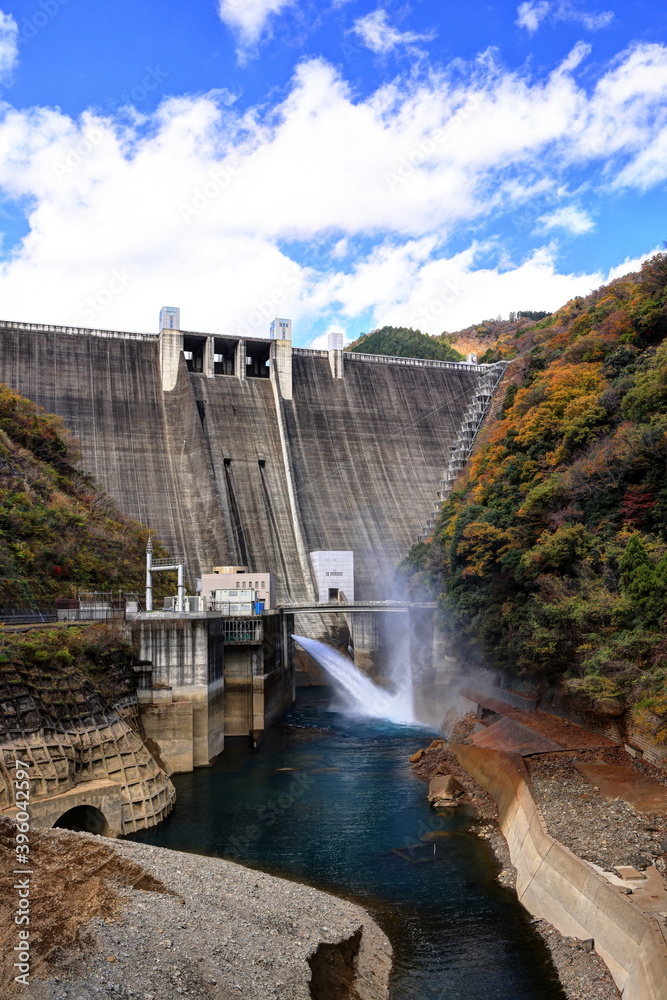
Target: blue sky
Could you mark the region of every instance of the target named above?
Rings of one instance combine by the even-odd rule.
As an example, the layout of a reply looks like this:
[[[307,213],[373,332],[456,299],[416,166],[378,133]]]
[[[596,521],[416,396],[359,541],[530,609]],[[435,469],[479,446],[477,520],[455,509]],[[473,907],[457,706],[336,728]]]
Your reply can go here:
[[[0,2],[0,318],[116,329],[155,330],[161,304],[180,305],[184,328],[266,335],[272,314],[292,316],[296,343],[311,344],[336,325],[352,337],[383,323],[408,324],[435,334],[520,308],[550,309],[637,265],[667,238],[667,11],[662,3],[567,0],[486,3],[271,0],[116,1],[46,0]]]

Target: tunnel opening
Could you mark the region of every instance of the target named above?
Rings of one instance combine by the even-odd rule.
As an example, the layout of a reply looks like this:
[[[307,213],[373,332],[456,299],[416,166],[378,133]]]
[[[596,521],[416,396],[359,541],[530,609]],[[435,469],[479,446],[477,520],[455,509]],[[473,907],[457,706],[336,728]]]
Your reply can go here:
[[[214,375],[228,375],[233,376],[235,373],[235,356],[238,345],[238,340],[214,338]]]
[[[269,378],[270,341],[258,342],[246,341],[246,378]]]
[[[204,355],[207,337],[190,336],[183,336],[183,352],[189,372],[202,373],[204,366]]]
[[[109,825],[103,813],[96,807],[89,805],[81,805],[72,808],[61,815],[54,824],[54,828],[67,829],[76,832],[87,832],[102,836],[109,836],[110,830]]]

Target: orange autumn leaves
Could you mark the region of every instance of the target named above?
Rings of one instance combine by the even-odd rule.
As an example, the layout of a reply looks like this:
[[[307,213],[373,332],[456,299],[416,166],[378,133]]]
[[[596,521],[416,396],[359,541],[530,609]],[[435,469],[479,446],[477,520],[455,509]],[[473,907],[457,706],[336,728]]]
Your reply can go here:
[[[660,640],[667,622],[667,488],[667,253],[645,263],[639,274],[627,276],[586,297],[573,300],[556,313],[530,326],[505,324],[492,351],[510,361],[499,411],[486,425],[472,460],[444,504],[432,541],[415,548],[405,566],[413,587],[422,586],[439,595],[442,626],[475,642],[490,666],[563,679],[581,691],[612,690],[630,702],[667,685],[667,645]]]

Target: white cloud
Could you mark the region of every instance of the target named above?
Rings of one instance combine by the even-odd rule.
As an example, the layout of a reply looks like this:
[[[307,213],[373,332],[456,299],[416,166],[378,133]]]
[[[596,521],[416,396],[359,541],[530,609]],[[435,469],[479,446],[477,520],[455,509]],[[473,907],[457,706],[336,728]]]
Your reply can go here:
[[[271,17],[292,4],[295,0],[219,0],[219,15],[222,21],[240,36],[241,43],[245,46],[254,44],[259,40]]]
[[[336,259],[342,259],[347,256],[349,248],[349,243],[348,239],[344,237],[337,241],[331,249],[331,256]]]
[[[561,0],[557,3],[550,0],[527,0],[518,6],[516,24],[532,33],[538,30],[543,21],[548,17],[554,22],[562,21],[579,22],[589,31],[596,31],[608,26],[613,19],[614,15],[612,11],[604,11],[597,13],[591,13],[580,9],[573,0]]]
[[[589,14],[583,13],[571,19],[576,20],[580,20],[584,27],[591,31],[596,31],[608,26],[613,19],[614,15],[613,11],[605,11],[598,14]]]
[[[9,78],[16,64],[18,56],[18,27],[16,22],[12,16],[0,11],[0,80],[4,81]]]
[[[346,323],[371,310],[377,324],[423,318],[422,326],[432,333],[517,308],[549,308],[596,285],[605,275],[559,275],[553,248],[541,249],[516,266],[497,249],[498,266],[481,265],[481,243],[454,257],[447,255],[447,239],[473,225],[490,229],[495,213],[528,210],[534,220],[544,213],[544,193],[560,190],[571,169],[603,167],[585,179],[598,196],[620,184],[642,190],[661,180],[665,155],[664,94],[667,89],[667,45],[634,46],[618,58],[589,93],[572,78],[572,53],[550,77],[537,81],[497,66],[488,54],[467,70],[386,84],[364,99],[355,98],[341,76],[325,61],[302,63],[280,107],[240,110],[218,93],[167,99],[154,113],[136,122],[88,113],[77,120],[49,107],[15,110],[5,105],[0,112],[0,195],[25,211],[30,232],[0,263],[1,318],[125,329],[155,329],[157,311],[166,301],[181,306],[185,327],[232,332],[245,324],[255,333],[265,332],[274,313],[293,316],[297,335],[322,314]],[[325,263],[305,267],[280,248],[301,241],[334,251],[307,257]],[[587,218],[580,209],[563,209],[541,220],[582,230]]]
[[[433,33],[420,34],[408,31],[402,32],[393,27],[389,24],[387,11],[379,7],[377,10],[355,21],[352,30],[369,49],[377,54],[386,54],[401,45],[411,45],[420,41],[431,41],[434,37]]]
[[[549,12],[551,5],[547,0],[528,0],[525,2],[521,3],[517,9],[517,24],[532,33],[538,29],[540,24]]]
[[[562,229],[574,235],[580,235],[590,232],[595,228],[595,224],[588,213],[575,206],[571,205],[560,208],[549,214],[540,216],[537,221],[542,224],[542,228],[546,231],[557,228]]]
[[[335,302],[342,317],[351,318],[368,309],[372,314],[371,329],[387,324],[411,326],[429,334],[455,331],[486,318],[507,317],[510,311],[523,309],[553,311],[576,295],[584,295],[605,282],[637,269],[650,254],[625,262],[607,272],[600,271],[580,274],[558,272],[555,247],[540,247],[518,265],[507,270],[501,263],[493,267],[477,265],[477,260],[488,245],[474,245],[453,257],[424,260],[424,246],[419,241],[407,246],[385,247],[372,258],[359,264],[352,273],[331,276],[326,287],[321,286],[310,300],[306,300],[307,309],[315,316],[326,303]]]

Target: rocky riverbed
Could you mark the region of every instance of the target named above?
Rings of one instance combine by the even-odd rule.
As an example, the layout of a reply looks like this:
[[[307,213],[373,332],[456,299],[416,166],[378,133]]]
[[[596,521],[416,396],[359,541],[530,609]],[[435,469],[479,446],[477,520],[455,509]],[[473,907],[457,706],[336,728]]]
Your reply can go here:
[[[3,970],[2,995],[28,997],[32,1000],[119,1000],[176,1000],[188,996],[201,1000],[272,1000],[344,1000],[353,995],[361,1000],[385,1000],[391,963],[391,948],[385,935],[362,908],[317,890],[215,858],[172,851],[146,845],[60,831],[34,833],[35,900],[44,901],[35,908],[31,941],[34,951],[30,986],[13,988],[9,961]],[[11,886],[2,885],[2,942],[4,956],[12,953]],[[7,847],[7,824],[3,824],[0,846]]]
[[[643,813],[621,799],[606,797],[576,769],[575,763],[601,762],[633,767],[638,776],[648,776],[661,783],[667,783],[663,772],[642,761],[632,761],[621,747],[612,750],[545,754],[527,758],[524,762],[531,778],[548,832],[580,857],[609,871],[619,865],[631,865],[641,871],[660,860],[667,849],[667,816],[663,813]]]

